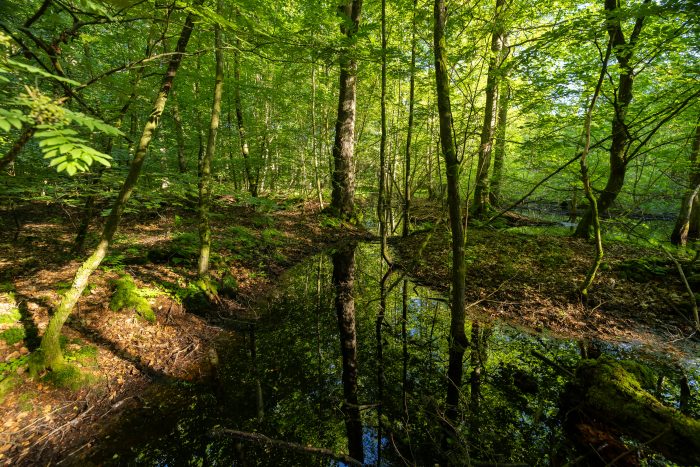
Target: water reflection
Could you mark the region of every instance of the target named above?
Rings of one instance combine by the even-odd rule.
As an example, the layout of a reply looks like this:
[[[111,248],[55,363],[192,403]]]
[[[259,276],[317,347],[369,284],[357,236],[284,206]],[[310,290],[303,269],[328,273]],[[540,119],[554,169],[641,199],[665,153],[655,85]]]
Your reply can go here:
[[[582,456],[567,438],[560,415],[559,402],[570,373],[581,359],[604,355],[641,361],[655,377],[651,390],[665,402],[697,416],[698,366],[684,366],[682,373],[674,362],[646,358],[638,349],[607,344],[554,339],[543,335],[532,335],[504,324],[466,323],[470,344],[461,365],[466,380],[458,387],[452,438],[443,450],[449,344],[450,312],[445,300],[426,288],[418,287],[398,271],[389,274],[381,263],[378,245],[359,244],[311,259],[290,271],[276,297],[260,310],[261,319],[238,330],[221,344],[217,387],[182,386],[158,388],[137,411],[126,415],[123,424],[115,427],[109,442],[103,441],[86,455],[95,462],[114,463],[114,455],[124,464],[311,465],[338,465],[327,456],[305,452],[302,448],[320,448],[377,465],[431,465],[448,461],[455,464],[502,463],[540,465],[563,465]],[[215,427],[225,427],[248,433],[259,433],[289,445],[265,445],[250,439],[211,437]],[[588,456],[583,463],[595,463]]]
[[[342,361],[342,379],[344,400],[342,406],[347,434],[349,455],[360,462],[364,462],[364,452],[362,440],[362,424],[358,399],[358,373],[357,342],[354,294],[353,288],[355,269],[355,244],[345,246],[332,254],[333,270],[332,277],[335,294],[335,307],[338,323]]]

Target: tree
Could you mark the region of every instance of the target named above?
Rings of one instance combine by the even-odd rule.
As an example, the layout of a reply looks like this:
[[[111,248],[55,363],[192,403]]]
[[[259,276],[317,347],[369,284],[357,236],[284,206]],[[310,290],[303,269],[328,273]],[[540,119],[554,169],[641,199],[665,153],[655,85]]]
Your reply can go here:
[[[434,54],[436,90],[440,129],[440,140],[444,159],[447,178],[448,204],[452,239],[451,290],[451,324],[450,322],[448,381],[446,402],[447,406],[445,415],[448,422],[456,420],[463,369],[462,365],[464,353],[468,345],[465,329],[465,291],[466,269],[459,183],[460,167],[453,139],[452,114],[450,100],[450,89],[445,35],[446,9],[445,0],[434,0]]]
[[[353,160],[355,139],[357,61],[354,55],[353,39],[358,29],[362,5],[362,0],[348,0],[339,6],[339,12],[342,19],[341,30],[347,37],[348,43],[346,50],[341,51],[339,57],[340,66],[338,108],[333,149],[333,157],[334,165],[332,181],[332,194],[330,208],[333,213],[339,217],[349,219],[354,215],[354,197],[355,183],[353,169]]]
[[[691,213],[697,211],[696,204],[697,197],[700,190],[700,169],[698,166],[698,161],[700,154],[700,119],[695,127],[695,134],[692,140],[692,145],[689,157],[690,170],[689,171],[689,185],[682,199],[678,217],[671,235],[671,242],[675,245],[686,245],[690,229]],[[695,230],[697,233],[698,229],[696,226]],[[699,218],[696,214],[695,219]]]
[[[88,283],[89,278],[105,257],[115,234],[127,203],[136,185],[152,139],[164,109],[175,77],[179,68],[194,26],[194,13],[189,13],[182,28],[175,51],[170,60],[149,118],[145,125],[126,179],[105,223],[98,245],[93,252],[81,265],[75,275],[71,287],[62,297],[51,318],[41,341],[40,352],[35,362],[35,369],[48,368],[54,370],[61,368],[64,362],[60,344],[61,329]]]
[[[201,165],[201,172],[199,186],[199,226],[200,248],[198,264],[198,275],[203,276],[208,274],[211,243],[211,229],[209,215],[211,200],[211,166],[216,148],[216,140],[220,119],[224,77],[223,62],[223,44],[221,27],[218,23],[214,25],[215,43],[215,81],[210,124],[206,149]],[[223,10],[223,0],[217,0],[217,13],[221,14]]]

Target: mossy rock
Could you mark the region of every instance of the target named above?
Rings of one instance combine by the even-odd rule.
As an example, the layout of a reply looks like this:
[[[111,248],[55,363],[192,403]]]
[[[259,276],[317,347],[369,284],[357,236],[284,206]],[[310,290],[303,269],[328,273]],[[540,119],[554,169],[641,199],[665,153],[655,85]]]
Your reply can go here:
[[[117,311],[130,310],[134,312],[139,316],[145,320],[152,323],[156,321],[156,317],[149,302],[141,294],[132,277],[127,274],[112,282],[114,290],[110,303],[110,309]]]

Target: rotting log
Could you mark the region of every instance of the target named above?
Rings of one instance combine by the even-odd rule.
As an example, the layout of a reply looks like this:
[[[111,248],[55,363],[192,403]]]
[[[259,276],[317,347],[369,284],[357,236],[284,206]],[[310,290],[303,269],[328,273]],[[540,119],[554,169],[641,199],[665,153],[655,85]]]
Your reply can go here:
[[[700,461],[700,420],[694,419],[673,408],[665,406],[641,387],[639,381],[618,362],[604,356],[596,360],[584,360],[579,364],[574,382],[570,384],[564,396],[564,409],[568,429],[578,430],[579,434],[588,427],[608,427],[608,433],[616,436],[622,434],[635,439],[644,445],[658,451],[671,461],[684,465],[698,465]],[[606,460],[620,462],[619,453]],[[634,450],[628,450],[629,456],[634,456]],[[604,454],[598,449],[598,455],[605,458]]]

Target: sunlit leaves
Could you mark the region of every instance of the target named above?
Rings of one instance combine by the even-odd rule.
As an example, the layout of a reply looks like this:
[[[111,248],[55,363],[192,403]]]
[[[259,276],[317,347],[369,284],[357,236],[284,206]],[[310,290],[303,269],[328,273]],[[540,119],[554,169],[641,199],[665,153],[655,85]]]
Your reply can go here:
[[[78,172],[82,172],[87,171],[94,161],[107,167],[111,165],[109,161],[111,157],[94,149],[87,145],[85,140],[79,137],[77,131],[70,129],[56,129],[50,128],[35,133],[35,137],[40,140],[39,145],[44,155],[44,159],[50,160],[49,167],[55,167],[58,172],[66,171],[71,176]]]

